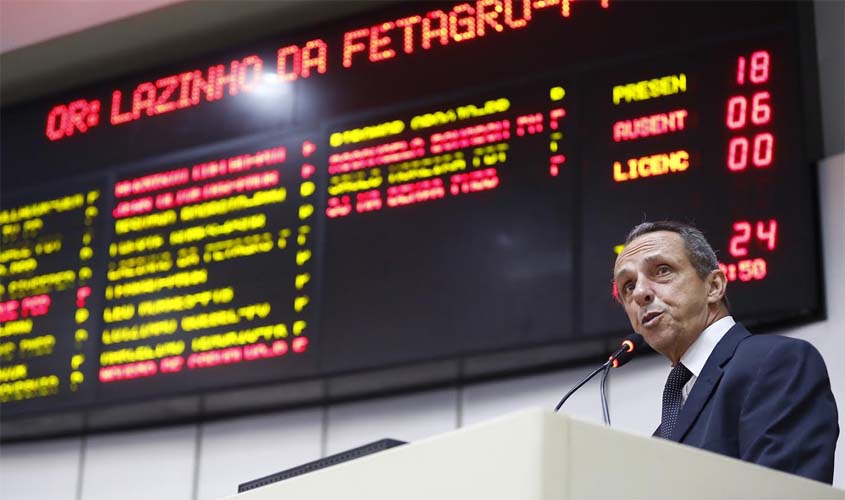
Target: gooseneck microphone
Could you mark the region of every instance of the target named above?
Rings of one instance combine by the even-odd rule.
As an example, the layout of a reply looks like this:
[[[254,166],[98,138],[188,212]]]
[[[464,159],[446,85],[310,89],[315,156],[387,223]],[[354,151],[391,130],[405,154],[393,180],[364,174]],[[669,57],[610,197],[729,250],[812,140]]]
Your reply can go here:
[[[609,360],[611,363],[613,368],[618,368],[622,366],[632,359],[635,355],[639,353],[644,342],[643,336],[637,333],[632,333],[623,340],[619,349],[610,356]]]
[[[604,420],[607,425],[610,425],[609,413],[606,395],[606,380],[611,367],[616,368],[621,367],[633,358],[640,351],[644,341],[643,337],[637,333],[632,333],[623,340],[620,347],[610,356],[606,362],[573,387],[561,400],[555,408],[555,412],[559,411],[562,406],[571,395],[600,372],[604,371],[601,383],[601,394],[603,414]]]

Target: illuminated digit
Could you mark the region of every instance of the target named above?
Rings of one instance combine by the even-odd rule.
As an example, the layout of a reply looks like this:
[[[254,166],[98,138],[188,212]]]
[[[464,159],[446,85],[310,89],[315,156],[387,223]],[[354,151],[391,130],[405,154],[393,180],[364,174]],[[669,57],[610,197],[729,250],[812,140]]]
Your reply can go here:
[[[738,221],[733,224],[733,228],[736,234],[731,238],[729,248],[730,254],[735,257],[739,257],[746,256],[748,253],[747,247],[742,246],[747,244],[750,239],[752,227],[749,221]]]
[[[745,75],[746,61],[745,57],[740,56],[737,61],[736,83],[742,86],[745,82]]]
[[[745,169],[747,165],[749,144],[748,141],[745,137],[736,137],[730,140],[727,162],[729,169],[733,171],[740,171]]]
[[[768,102],[770,98],[770,94],[767,90],[762,92],[759,92],[753,95],[752,100],[752,104],[751,121],[756,125],[763,125],[769,123],[771,119],[771,108]]]
[[[767,250],[774,250],[776,246],[777,228],[777,222],[774,218],[766,222],[768,226],[767,228],[765,221],[758,221],[756,225],[756,236],[759,241],[766,243]]]
[[[752,160],[755,166],[760,168],[767,167],[772,164],[773,158],[774,137],[769,133],[763,133],[757,135],[754,140],[754,148]]]
[[[726,121],[726,125],[731,129],[738,129],[745,126],[746,120],[747,99],[742,96],[734,96],[729,99],[727,108]]]
[[[751,260],[743,260],[738,263],[739,273],[739,279],[744,282],[750,281],[753,277],[753,268]]]
[[[767,82],[769,78],[770,56],[767,51],[756,51],[751,56],[749,78],[752,83],[759,84]]]
[[[753,272],[755,279],[760,280],[765,279],[767,272],[767,265],[765,259],[759,258],[754,260],[753,265]]]

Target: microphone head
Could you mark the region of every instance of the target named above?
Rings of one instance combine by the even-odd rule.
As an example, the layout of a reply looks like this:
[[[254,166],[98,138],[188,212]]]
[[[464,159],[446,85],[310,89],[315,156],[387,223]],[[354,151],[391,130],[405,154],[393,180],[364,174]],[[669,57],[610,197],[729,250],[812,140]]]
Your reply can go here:
[[[621,343],[625,350],[614,359],[612,364],[614,368],[619,368],[629,361],[637,354],[641,351],[644,343],[644,339],[642,335],[635,332],[628,335]]]

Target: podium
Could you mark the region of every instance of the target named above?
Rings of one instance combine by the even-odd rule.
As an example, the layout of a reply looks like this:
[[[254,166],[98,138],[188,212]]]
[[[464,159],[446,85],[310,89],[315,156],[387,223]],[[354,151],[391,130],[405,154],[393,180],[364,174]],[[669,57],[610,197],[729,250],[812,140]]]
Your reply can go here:
[[[670,499],[683,498],[739,498],[748,499],[845,498],[845,492],[822,483],[660,439],[641,437],[548,411],[535,408],[409,444],[232,496],[226,500],[255,500],[286,499],[309,500],[349,499],[386,500],[550,500],[582,498]]]

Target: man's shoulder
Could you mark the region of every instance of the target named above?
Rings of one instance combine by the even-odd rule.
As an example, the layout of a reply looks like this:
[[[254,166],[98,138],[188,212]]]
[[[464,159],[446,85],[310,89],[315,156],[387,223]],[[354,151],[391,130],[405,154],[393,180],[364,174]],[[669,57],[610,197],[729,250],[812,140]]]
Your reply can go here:
[[[740,387],[747,390],[759,382],[778,384],[793,378],[805,379],[807,377],[814,379],[828,378],[826,365],[821,355],[813,345],[804,340],[773,334],[746,335],[743,327],[740,332],[730,332],[740,336],[733,354],[722,367],[724,377],[722,383],[730,387]]]
[[[742,332],[748,332],[750,335],[742,339],[738,345],[738,349],[771,349],[776,348],[815,349],[810,343],[805,340],[771,333],[767,334],[752,334],[741,324],[737,323],[734,327]]]
[[[737,345],[734,356],[748,360],[755,360],[755,364],[763,362],[768,363],[789,360],[795,361],[808,358],[823,362],[820,354],[814,346],[805,340],[774,334],[752,334],[741,339]],[[747,331],[743,326],[737,324],[743,331]]]

